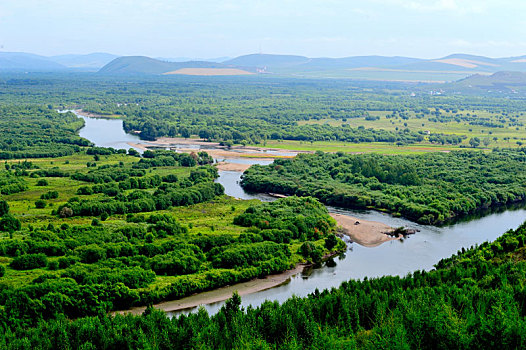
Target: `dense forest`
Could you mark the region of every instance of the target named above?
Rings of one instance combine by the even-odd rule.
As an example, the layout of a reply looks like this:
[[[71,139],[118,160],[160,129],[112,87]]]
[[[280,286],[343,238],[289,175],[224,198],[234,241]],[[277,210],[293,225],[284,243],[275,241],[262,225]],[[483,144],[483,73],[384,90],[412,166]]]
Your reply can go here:
[[[84,125],[83,121],[72,113],[59,113],[51,108],[32,106],[8,105],[10,106],[0,106],[0,149],[0,159],[17,159],[51,157],[58,157],[72,154],[78,151],[81,146],[89,146],[90,142],[77,136],[77,131]]]
[[[331,153],[301,154],[293,159],[276,159],[273,164],[266,166],[255,165],[244,173],[241,185],[248,190],[258,192],[269,192],[303,196],[312,196],[329,205],[360,209],[371,208],[388,211],[425,224],[436,224],[495,205],[503,205],[526,200],[526,148],[514,150],[495,150],[489,153],[462,151],[416,155],[391,156],[368,154],[350,155],[342,153]]]
[[[509,231],[494,242],[462,250],[452,257],[439,262],[436,269],[428,272],[417,271],[405,277],[386,277],[345,282],[338,288],[315,292],[305,298],[292,297],[281,305],[270,300],[258,307],[240,308],[240,297],[234,293],[217,314],[210,316],[203,308],[197,313],[170,319],[163,312],[150,308],[141,316],[103,315],[68,320],[60,315],[54,319],[40,322],[32,329],[3,319],[4,331],[0,333],[1,345],[7,349],[33,348],[50,349],[61,348],[66,349],[89,348],[106,349],[123,348],[146,349],[182,349],[199,348],[222,349],[282,349],[389,348],[406,349],[410,348],[431,349],[520,349],[526,346],[525,302],[526,294],[524,283],[526,276],[526,225],[522,226],[515,231]],[[32,310],[33,303],[25,306],[28,313]]]
[[[344,80],[338,81],[283,79],[218,78],[152,77],[133,78],[73,75],[36,76],[31,79],[15,75],[0,78],[0,84],[6,88],[0,99],[0,103],[37,104],[59,109],[76,108],[104,116],[123,118],[126,131],[140,131],[143,139],[152,140],[160,136],[180,137],[195,137],[232,144],[262,144],[284,140],[303,142],[387,143],[400,146],[417,143],[471,147],[475,145],[495,144],[502,141],[525,142],[523,133],[526,121],[524,117],[525,104],[522,99],[468,96],[430,95],[425,86],[410,84],[356,82]]]
[[[72,226],[64,222],[59,228],[51,224],[19,230],[12,239],[0,240],[0,255],[6,264],[2,264],[2,274],[0,298],[2,324],[35,325],[39,320],[53,318],[63,315],[72,318],[94,315],[137,305],[144,305],[168,299],[176,299],[198,292],[287,270],[300,261],[318,262],[330,251],[341,250],[345,245],[333,236],[334,223],[323,206],[312,198],[288,198],[279,201],[250,206],[241,214],[234,218],[233,223],[247,228],[241,234],[233,235],[216,232],[208,235],[188,233],[189,227],[169,213],[157,213],[146,216],[129,214],[122,225],[108,224],[96,219],[90,224]],[[18,272],[31,271],[39,268],[38,277],[27,281]],[[3,220],[10,216],[6,213]]]

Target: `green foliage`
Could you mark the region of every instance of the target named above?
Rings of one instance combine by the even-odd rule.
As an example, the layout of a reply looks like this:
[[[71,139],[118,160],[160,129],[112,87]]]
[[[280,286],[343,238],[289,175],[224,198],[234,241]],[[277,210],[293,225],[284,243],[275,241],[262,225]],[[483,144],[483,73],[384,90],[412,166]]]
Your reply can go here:
[[[196,247],[193,249],[178,248],[176,251],[172,251],[166,254],[161,255],[157,255],[151,259],[151,268],[159,275],[182,275],[191,274],[197,272],[204,259],[204,255],[198,250],[200,249]],[[199,252],[194,252],[196,248]]]
[[[235,224],[247,227],[257,227],[263,236],[268,234],[269,240],[283,241],[281,233],[285,234],[292,239],[297,239],[304,235],[309,239],[314,240],[318,240],[321,236],[326,235],[335,228],[335,221],[328,216],[327,209],[315,199],[310,197],[290,197],[280,199],[274,202],[262,203],[256,206],[249,207],[245,212],[234,219]],[[272,231],[267,233],[267,229]]]
[[[40,199],[36,201],[35,202],[35,207],[41,209],[46,207],[47,203],[47,202],[41,199]]]
[[[450,219],[496,205],[510,204],[526,199],[526,166],[524,160],[526,156],[526,148],[516,150],[496,150],[490,153],[460,151],[448,153],[435,153],[422,155],[392,156],[365,154],[356,155],[334,154],[319,152],[315,154],[302,154],[293,159],[277,160],[269,166],[253,166],[244,173],[241,184],[246,189],[259,192],[270,192],[304,196],[312,196],[329,205],[353,208],[375,208],[401,214],[410,219],[426,224],[440,223]]]
[[[9,213],[9,207],[8,202],[4,200],[0,200],[0,216],[3,216]]]
[[[106,257],[106,250],[103,248],[95,244],[89,244],[91,245],[76,247],[75,251],[79,258],[81,262],[85,263],[90,264],[94,263]]]
[[[202,308],[196,313],[170,319],[161,311],[149,307],[142,315],[110,315],[103,313],[95,317],[86,317],[70,320],[60,317],[41,322],[33,327],[18,327],[9,322],[5,323],[9,331],[0,333],[0,341],[15,348],[25,346],[48,349],[64,344],[71,348],[93,347],[100,348],[149,348],[164,344],[175,349],[200,348],[228,349],[235,348],[280,348],[323,349],[346,348],[373,349],[379,348],[430,349],[521,349],[526,342],[523,280],[526,275],[525,252],[526,228],[525,224],[517,230],[508,232],[496,241],[463,251],[449,259],[442,260],[434,271],[417,271],[405,277],[394,276],[345,282],[338,288],[315,292],[304,298],[293,297],[282,303],[267,301],[258,307],[241,308],[241,296],[235,293],[213,317]],[[56,278],[42,276],[36,290],[48,292],[40,303],[60,314],[66,303],[72,311],[80,307],[67,293],[68,287],[85,296],[96,290],[95,284],[88,290],[76,289],[70,280],[63,280],[63,286],[58,286]],[[12,311],[19,310],[34,316],[36,303],[31,298],[32,294],[11,293],[3,320],[28,320],[26,315]],[[516,239],[521,244],[508,251],[501,250],[502,243]],[[92,314],[98,310],[88,296],[83,301],[84,308]],[[121,287],[121,291],[131,300],[134,296]],[[138,337],[143,345],[137,346]]]
[[[21,228],[21,224],[19,220],[15,217],[9,214],[5,215],[0,218],[0,231],[7,232],[13,232],[18,230]]]
[[[20,177],[10,172],[0,172],[0,194],[8,195],[21,192],[27,190],[27,186],[26,182]]]
[[[48,191],[40,196],[41,199],[45,200],[54,199],[58,198],[59,195],[57,191]]]
[[[39,186],[48,186],[49,184],[47,180],[45,179],[40,179],[38,180],[36,185]]]
[[[44,267],[47,265],[47,258],[45,254],[40,253],[38,254],[25,254],[15,257],[11,262],[9,266],[14,269],[19,270],[26,270]]]
[[[11,104],[7,106],[0,106],[0,114],[2,118],[0,122],[0,159],[40,158],[70,155],[79,150],[81,146],[88,146],[89,142],[76,135],[76,131],[83,126],[83,120],[71,113],[60,113],[46,108],[27,105]]]

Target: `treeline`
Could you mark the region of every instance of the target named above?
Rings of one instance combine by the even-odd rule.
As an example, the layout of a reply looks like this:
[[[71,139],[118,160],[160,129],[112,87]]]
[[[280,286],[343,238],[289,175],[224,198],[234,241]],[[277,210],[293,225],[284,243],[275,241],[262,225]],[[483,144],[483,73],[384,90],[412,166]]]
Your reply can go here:
[[[526,148],[516,150],[495,150],[489,153],[461,151],[448,153],[434,153],[422,155],[387,156],[370,154],[352,155],[341,153],[334,154],[319,152],[315,154],[301,154],[293,159],[280,159],[267,166],[254,165],[244,173],[241,184],[245,189],[257,192],[270,192],[302,196],[312,196],[329,205],[360,209],[371,208],[388,211],[425,224],[436,224],[492,206],[501,205],[526,200]]]
[[[7,349],[34,348],[53,349],[59,346],[65,349],[90,348],[108,349],[112,348],[163,349],[211,348],[218,349],[247,348],[270,349],[280,348],[307,349],[364,348],[473,349],[520,349],[526,346],[526,310],[524,306],[526,267],[525,259],[526,223],[515,231],[509,231],[494,242],[460,251],[453,258],[442,260],[434,271],[417,271],[402,278],[389,276],[375,279],[352,280],[330,290],[316,291],[305,298],[292,297],[281,305],[277,302],[266,301],[260,307],[243,309],[240,305],[241,298],[235,293],[213,317],[201,308],[198,313],[169,318],[161,311],[149,307],[143,315],[104,315],[69,320],[60,315],[57,319],[41,322],[32,327],[4,322],[4,332],[0,333],[1,344]]]
[[[356,143],[365,142],[400,142],[406,144],[424,141],[424,133],[413,132],[407,129],[396,131],[379,130],[370,128],[366,129],[362,127],[353,128],[346,124],[342,127],[335,127],[324,124],[300,125],[292,121],[281,123],[275,123],[264,120],[240,118],[236,119],[223,116],[201,116],[198,123],[192,123],[191,119],[186,126],[181,121],[172,124],[162,116],[152,117],[146,117],[141,113],[137,116],[131,115],[123,122],[124,128],[127,132],[140,130],[141,137],[147,140],[154,140],[159,137],[167,136],[172,137],[189,137],[193,135],[212,141],[230,142],[238,144],[247,143],[254,143],[259,144],[267,140],[325,141],[339,141]]]
[[[79,151],[83,146],[89,146],[89,141],[78,136],[77,132],[84,124],[83,120],[71,113],[59,113],[52,109],[37,106],[8,104],[10,105],[0,105],[0,113],[2,117],[0,121],[0,159],[42,158],[49,157],[57,157],[69,155]]]
[[[182,188],[170,186],[165,186],[156,190],[153,194],[147,191],[136,190],[128,194],[120,194],[118,189],[114,187],[98,189],[97,187],[90,193],[99,193],[99,191],[110,196],[115,195],[115,198],[92,199],[84,200],[77,197],[72,198],[65,204],[58,208],[57,212],[61,217],[80,216],[99,216],[104,213],[107,215],[146,212],[158,210],[164,210],[176,206],[190,205],[208,201],[225,193],[222,184],[211,182],[206,183],[200,183],[190,187]]]

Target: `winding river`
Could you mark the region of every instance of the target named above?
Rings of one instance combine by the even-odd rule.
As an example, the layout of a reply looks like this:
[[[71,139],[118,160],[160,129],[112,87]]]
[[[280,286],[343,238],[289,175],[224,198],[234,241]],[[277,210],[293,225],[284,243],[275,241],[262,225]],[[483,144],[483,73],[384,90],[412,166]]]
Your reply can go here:
[[[257,306],[266,300],[277,300],[281,302],[293,296],[305,296],[314,291],[339,286],[343,281],[388,275],[402,276],[417,270],[429,270],[441,259],[450,256],[463,247],[468,247],[495,239],[508,230],[516,228],[526,220],[526,210],[522,208],[508,209],[504,211],[442,227],[426,226],[420,225],[402,218],[398,218],[376,211],[358,211],[329,207],[329,211],[352,216],[363,220],[378,221],[393,227],[406,226],[419,229],[418,233],[401,240],[391,241],[372,248],[364,247],[354,243],[349,243],[347,252],[335,259],[336,265],[331,267],[325,266],[315,269],[308,269],[291,277],[288,282],[273,288],[242,296],[242,306]],[[139,139],[136,135],[130,135],[123,132],[121,120],[111,120],[82,117],[86,122],[85,127],[80,130],[79,135],[88,139],[98,146],[121,148],[132,148],[126,143],[131,142],[138,143]],[[239,184],[241,173],[232,171],[220,171],[218,180],[225,188],[225,193],[236,198],[269,201],[274,199],[264,194],[251,194],[244,191]],[[271,160],[235,159],[218,159],[223,161],[250,164],[271,164]],[[222,306],[223,302],[204,305],[209,313],[214,313]],[[190,310],[168,313],[173,315],[194,311]]]

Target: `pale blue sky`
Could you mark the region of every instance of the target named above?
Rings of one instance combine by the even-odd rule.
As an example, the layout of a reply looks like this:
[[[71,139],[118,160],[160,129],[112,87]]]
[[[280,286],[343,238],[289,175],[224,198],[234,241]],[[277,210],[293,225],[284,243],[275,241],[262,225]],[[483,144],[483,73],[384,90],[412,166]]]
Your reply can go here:
[[[21,51],[49,55],[73,53],[107,52],[123,55],[145,55],[155,57],[200,57],[235,56],[256,52],[271,53],[334,57],[377,54],[432,58],[460,52],[498,57],[526,55],[526,0],[364,0],[358,1],[324,0],[278,0],[252,1],[230,0],[224,1],[195,0],[191,1],[161,0],[0,0],[0,45],[3,51]]]

